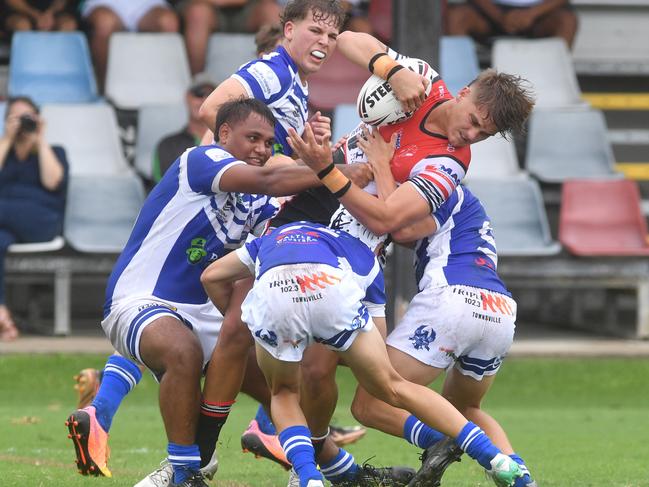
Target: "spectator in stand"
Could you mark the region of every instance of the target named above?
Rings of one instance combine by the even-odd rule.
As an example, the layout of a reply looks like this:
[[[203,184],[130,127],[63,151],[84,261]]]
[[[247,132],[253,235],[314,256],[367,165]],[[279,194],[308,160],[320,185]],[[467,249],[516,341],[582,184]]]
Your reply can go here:
[[[280,42],[283,36],[283,30],[280,24],[266,24],[259,29],[255,36],[256,53],[258,57],[271,52],[275,49]]]
[[[68,168],[66,157],[62,148],[50,146],[45,139],[45,122],[39,115],[38,108],[31,99],[24,97],[16,97],[8,100],[5,117],[5,132],[0,138],[0,341],[9,341],[17,338],[19,334],[10,312],[5,303],[4,288],[4,258],[10,245],[14,243],[39,242],[48,241],[61,234],[62,229]]]
[[[484,41],[488,36],[505,35],[522,36],[535,38],[544,37],[562,37],[570,48],[572,46],[577,29],[577,17],[570,5],[569,0],[468,0],[465,4],[455,5],[449,5],[447,16],[447,35],[469,35],[479,41]]]
[[[179,20],[177,15],[166,0],[82,0],[81,8],[81,15],[90,28],[90,44],[99,88],[103,93],[108,57],[109,38],[115,32],[121,31],[142,32],[179,32]]]
[[[29,30],[50,31],[73,31],[77,29],[76,11],[78,0],[5,0],[6,11],[4,16],[3,27],[8,32],[25,31]]]
[[[356,32],[362,32],[370,34],[373,34],[373,29],[369,19],[369,8],[370,0],[347,0],[342,2],[347,9],[348,15],[342,30],[348,30]]]
[[[181,3],[180,9],[184,18],[184,34],[192,75],[204,71],[208,41],[211,33],[215,31],[224,32],[256,32],[262,25],[278,23],[281,9],[276,0],[189,0]],[[222,47],[227,50],[227,45]]]
[[[158,183],[166,171],[181,154],[188,148],[199,145],[205,130],[205,126],[199,116],[199,109],[206,98],[217,86],[204,72],[195,77],[185,97],[189,114],[188,124],[181,131],[166,136],[159,141],[154,153],[152,177],[154,183]]]

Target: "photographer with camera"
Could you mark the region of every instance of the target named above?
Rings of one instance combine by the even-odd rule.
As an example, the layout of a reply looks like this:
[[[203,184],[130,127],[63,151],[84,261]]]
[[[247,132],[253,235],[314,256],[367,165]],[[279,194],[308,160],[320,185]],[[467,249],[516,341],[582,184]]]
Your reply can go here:
[[[68,165],[63,148],[50,146],[45,139],[45,122],[39,115],[38,108],[32,100],[26,97],[17,97],[8,99],[5,117],[5,131],[0,138],[0,341],[15,340],[19,334],[10,312],[5,303],[4,288],[4,258],[9,246],[14,243],[39,242],[51,240],[62,232]]]

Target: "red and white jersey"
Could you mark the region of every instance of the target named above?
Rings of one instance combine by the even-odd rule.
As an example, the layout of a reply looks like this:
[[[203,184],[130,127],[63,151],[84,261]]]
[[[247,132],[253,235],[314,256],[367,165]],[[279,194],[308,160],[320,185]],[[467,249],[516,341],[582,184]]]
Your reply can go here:
[[[447,138],[443,135],[425,130],[425,121],[430,113],[453,98],[442,79],[437,75],[434,80],[431,92],[421,107],[417,109],[411,118],[393,125],[382,126],[378,129],[384,140],[389,141],[393,133],[397,133],[396,148],[391,164],[393,177],[399,185],[409,181],[426,200],[433,213],[450,196],[464,177],[469,166],[471,155],[470,146],[456,147],[450,145]],[[352,131],[343,147],[346,163],[368,162],[366,156],[357,144],[364,124],[360,125]],[[376,194],[376,188],[373,182],[364,189],[372,194]]]

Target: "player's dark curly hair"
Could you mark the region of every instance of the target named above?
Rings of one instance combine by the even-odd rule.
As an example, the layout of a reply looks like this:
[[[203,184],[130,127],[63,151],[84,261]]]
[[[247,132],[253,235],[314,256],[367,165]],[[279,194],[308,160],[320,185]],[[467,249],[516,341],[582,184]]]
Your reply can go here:
[[[525,124],[535,104],[534,95],[530,87],[529,81],[519,76],[500,72],[493,69],[488,69],[479,74],[479,76],[469,84],[475,92],[474,99],[477,106],[485,108],[489,117],[503,136],[507,136],[511,132],[523,133]]]
[[[276,120],[270,109],[262,102],[254,98],[241,98],[224,103],[220,106],[216,118],[214,137],[218,137],[219,130],[222,125],[226,123],[231,127],[247,120],[251,113],[256,113],[264,119],[274,128]]]
[[[281,22],[282,30],[287,22],[293,22],[305,19],[310,11],[313,13],[313,20],[317,22],[322,22],[340,29],[346,18],[346,13],[344,8],[339,0],[291,0],[285,7],[281,17]]]

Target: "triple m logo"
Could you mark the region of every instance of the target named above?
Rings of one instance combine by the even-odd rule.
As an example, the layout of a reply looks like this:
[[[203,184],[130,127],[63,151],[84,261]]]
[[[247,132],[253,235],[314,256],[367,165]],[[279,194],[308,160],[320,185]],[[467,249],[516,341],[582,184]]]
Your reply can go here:
[[[341,281],[339,277],[331,275],[323,271],[322,273],[300,276],[296,276],[296,280],[300,288],[300,292],[304,293],[307,291],[315,291],[319,289],[323,289],[329,285],[335,285]]]

